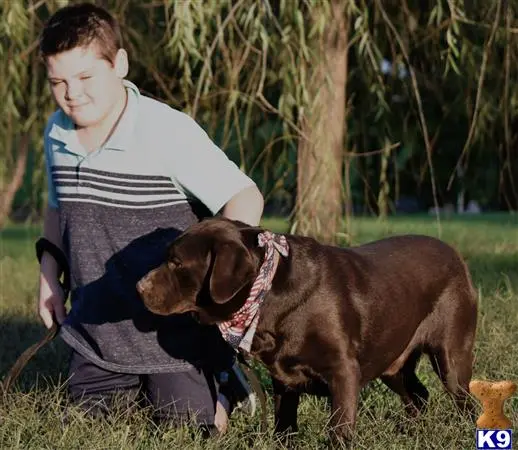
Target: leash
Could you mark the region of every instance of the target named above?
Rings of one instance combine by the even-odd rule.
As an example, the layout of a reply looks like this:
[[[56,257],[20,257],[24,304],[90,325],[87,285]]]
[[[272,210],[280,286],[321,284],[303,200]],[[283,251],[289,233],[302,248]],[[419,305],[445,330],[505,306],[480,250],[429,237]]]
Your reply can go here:
[[[4,395],[6,395],[21,373],[28,363],[41,348],[53,340],[57,335],[59,330],[59,326],[54,316],[51,328],[47,332],[42,339],[28,348],[21,354],[7,374],[0,386],[0,392]],[[70,273],[67,259],[63,252],[55,245],[47,239],[42,237],[36,243],[36,254],[40,265],[44,251],[48,252],[57,262],[60,270],[59,277],[63,274],[63,281],[59,281],[64,293],[64,299],[66,300],[70,292]]]
[[[251,367],[249,363],[240,351],[237,355],[238,365],[243,371],[247,377],[253,390],[257,395],[261,406],[260,427],[260,432],[266,432],[268,426],[267,417],[267,413],[266,396],[264,390],[260,381],[255,371]]]

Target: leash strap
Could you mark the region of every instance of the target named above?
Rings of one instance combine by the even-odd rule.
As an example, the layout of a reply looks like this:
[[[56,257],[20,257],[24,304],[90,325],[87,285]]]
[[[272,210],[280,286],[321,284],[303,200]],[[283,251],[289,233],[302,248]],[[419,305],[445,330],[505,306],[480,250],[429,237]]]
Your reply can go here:
[[[266,396],[264,390],[260,381],[255,371],[251,367],[249,363],[241,353],[237,354],[238,363],[241,369],[244,372],[248,379],[252,388],[257,395],[261,406],[261,416],[260,431],[265,432],[268,426],[267,419],[267,413]]]
[[[27,364],[41,348],[54,339],[57,335],[59,330],[59,326],[54,316],[52,326],[47,332],[42,339],[28,348],[23,352],[9,371],[2,383],[0,383],[0,392],[4,395],[6,395]],[[63,290],[65,301],[70,293],[70,274],[68,262],[63,252],[55,245],[47,239],[42,237],[36,243],[36,254],[40,265],[44,251],[46,251],[53,256],[59,266],[59,276],[63,275],[63,281],[59,281]]]
[[[1,390],[4,395],[7,394],[11,387],[19,376],[21,372],[36,353],[44,346],[55,338],[58,332],[58,327],[57,322],[54,321],[52,326],[41,340],[31,346],[24,351],[16,361],[1,384]]]

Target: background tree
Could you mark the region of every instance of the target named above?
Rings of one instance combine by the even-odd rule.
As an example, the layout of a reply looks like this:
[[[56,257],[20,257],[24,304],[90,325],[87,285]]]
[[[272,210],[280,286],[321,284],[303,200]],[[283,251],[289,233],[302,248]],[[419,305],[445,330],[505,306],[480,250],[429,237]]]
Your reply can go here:
[[[343,185],[344,149],[347,123],[346,119],[349,22],[346,2],[334,0],[328,3],[322,1],[306,12],[308,32],[308,58],[301,55],[300,62],[293,68],[300,72],[301,77],[307,77],[306,103],[299,106],[299,120],[302,132],[298,143],[297,160],[297,196],[294,230],[301,234],[311,235],[325,242],[336,243],[343,217],[344,204]]]

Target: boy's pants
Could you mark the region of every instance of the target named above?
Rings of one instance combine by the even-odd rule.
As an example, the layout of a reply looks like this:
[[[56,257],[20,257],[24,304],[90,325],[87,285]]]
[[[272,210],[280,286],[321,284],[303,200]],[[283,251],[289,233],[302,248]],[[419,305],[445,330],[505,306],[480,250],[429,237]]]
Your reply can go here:
[[[123,398],[130,402],[138,401],[142,393],[154,410],[154,419],[160,422],[170,422],[178,424],[193,420],[197,424],[204,427],[213,427],[217,394],[217,387],[213,375],[196,369],[184,372],[142,375],[138,375],[110,372],[95,365],[73,350],[71,357],[69,371],[69,391],[74,403],[80,404],[94,415],[104,415],[112,406],[113,400]]]

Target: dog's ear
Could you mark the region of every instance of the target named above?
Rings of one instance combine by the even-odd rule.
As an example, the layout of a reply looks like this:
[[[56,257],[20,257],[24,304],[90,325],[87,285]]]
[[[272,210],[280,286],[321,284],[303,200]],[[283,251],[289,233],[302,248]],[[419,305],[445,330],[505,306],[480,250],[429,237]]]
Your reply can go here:
[[[214,258],[212,272],[210,278],[210,294],[215,303],[221,304],[227,302],[232,298],[243,288],[248,284],[252,282],[255,276],[254,266],[251,255],[245,246],[239,242],[225,242],[217,245],[213,250]]]

